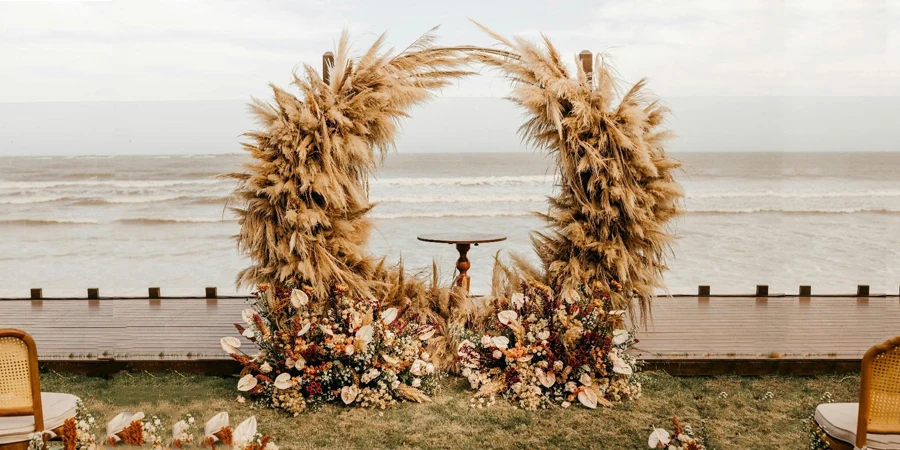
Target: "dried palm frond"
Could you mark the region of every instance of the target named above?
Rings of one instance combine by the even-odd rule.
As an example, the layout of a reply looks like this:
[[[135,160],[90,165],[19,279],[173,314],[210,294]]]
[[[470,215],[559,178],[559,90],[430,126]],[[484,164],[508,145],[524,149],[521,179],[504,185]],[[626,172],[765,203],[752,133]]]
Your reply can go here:
[[[645,80],[641,80],[622,95],[611,68],[599,56],[592,74],[586,74],[576,60],[577,72],[572,73],[563,63],[557,50],[545,36],[541,46],[519,37],[508,39],[478,24],[480,28],[498,41],[505,50],[473,50],[469,53],[474,60],[503,71],[514,85],[510,99],[526,111],[530,117],[519,129],[524,140],[555,155],[558,189],[550,199],[548,211],[541,215],[548,223],[550,231],[533,233],[533,243],[544,269],[546,283],[565,298],[577,295],[578,286],[597,281],[610,285],[618,283],[622,288],[615,300],[619,308],[632,310],[632,296],[637,298],[642,319],[646,319],[655,290],[663,285],[662,278],[673,237],[667,225],[680,213],[681,188],[673,176],[680,163],[666,156],[664,144],[670,133],[660,128],[668,110],[649,98],[644,89]]]
[[[432,401],[424,392],[416,388],[400,383],[397,389],[397,393],[401,398],[409,401],[413,401],[419,403],[424,403]]]
[[[410,107],[431,97],[431,92],[468,73],[456,69],[464,62],[460,49],[434,47],[433,29],[399,54],[382,51],[383,35],[359,58],[352,60],[348,34],[344,32],[338,44],[330,80],[326,82],[314,68],[306,64],[302,75],[295,72],[293,84],[299,91],[299,97],[273,85],[274,104],[253,99],[250,109],[262,128],[244,135],[251,141],[242,145],[252,158],[243,172],[223,175],[238,180],[235,196],[245,204],[235,209],[240,225],[240,232],[236,237],[240,250],[250,257],[252,265],[240,272],[237,278],[238,286],[274,283],[311,286],[323,298],[331,285],[344,284],[357,294],[371,295],[377,263],[365,250],[372,225],[366,214],[373,206],[368,197],[368,177],[385,153],[393,146],[400,119],[405,118]]]

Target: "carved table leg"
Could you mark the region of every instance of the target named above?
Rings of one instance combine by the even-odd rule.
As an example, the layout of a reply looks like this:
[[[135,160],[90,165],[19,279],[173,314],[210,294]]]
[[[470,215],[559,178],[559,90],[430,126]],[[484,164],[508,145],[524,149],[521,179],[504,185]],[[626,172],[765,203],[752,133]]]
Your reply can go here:
[[[471,265],[467,258],[467,254],[470,249],[470,244],[456,244],[456,247],[459,253],[459,258],[456,266],[459,272],[459,274],[456,280],[456,285],[464,289],[468,294],[470,286],[470,279],[467,272]]]

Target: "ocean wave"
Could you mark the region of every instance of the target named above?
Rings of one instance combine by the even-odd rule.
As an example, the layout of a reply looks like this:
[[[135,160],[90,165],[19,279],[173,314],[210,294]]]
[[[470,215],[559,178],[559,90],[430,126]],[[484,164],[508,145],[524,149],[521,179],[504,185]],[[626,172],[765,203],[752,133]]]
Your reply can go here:
[[[35,196],[33,197],[29,196],[27,197],[10,197],[0,198],[0,204],[13,205],[21,205],[43,203],[59,201],[66,199],[68,197],[56,196]]]
[[[737,198],[765,198],[770,197],[787,199],[834,198],[859,197],[900,197],[900,190],[868,190],[866,191],[822,192],[789,192],[767,191],[745,192],[692,193],[687,193],[685,198],[696,199]]]
[[[476,217],[517,217],[534,215],[532,211],[506,211],[484,210],[477,211],[460,211],[410,212],[388,213],[380,213],[374,212],[368,216],[373,219],[378,219],[387,220],[409,218],[453,218]]]
[[[182,180],[68,180],[46,181],[0,181],[0,189],[41,189],[70,186],[87,187],[141,188],[153,188],[179,186],[194,185],[204,185],[227,184],[229,180],[207,179],[186,179]]]
[[[875,207],[860,207],[858,208],[832,208],[798,209],[760,208],[735,208],[731,209],[727,208],[689,209],[686,212],[690,214],[742,214],[765,213],[794,214],[842,214],[865,213],[892,214],[900,214],[900,210]]]
[[[96,224],[99,222],[95,219],[10,219],[8,220],[0,220],[0,224],[7,225],[58,225],[63,224],[63,225],[86,224]]]
[[[411,178],[407,177],[395,178],[384,178],[376,180],[374,184],[381,185],[404,186],[447,185],[453,186],[506,185],[539,184],[544,184],[551,183],[555,177],[548,175],[524,175],[522,176],[489,176],[467,177],[427,178]]]
[[[116,223],[135,224],[164,224],[187,223],[204,223],[235,222],[235,219],[227,218],[195,217],[185,217],[181,218],[131,218],[114,220]]]
[[[510,194],[480,195],[472,194],[466,195],[449,195],[421,196],[411,195],[405,196],[401,195],[378,197],[373,197],[371,202],[380,203],[502,203],[516,203],[539,202],[545,202],[547,198],[546,195]]]

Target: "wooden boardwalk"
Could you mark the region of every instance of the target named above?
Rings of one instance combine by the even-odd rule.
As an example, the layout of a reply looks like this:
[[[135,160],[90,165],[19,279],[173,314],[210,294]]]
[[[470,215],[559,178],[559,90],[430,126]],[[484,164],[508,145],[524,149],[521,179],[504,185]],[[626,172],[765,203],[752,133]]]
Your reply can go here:
[[[896,296],[867,297],[766,297],[689,297],[659,298],[654,302],[652,322],[638,333],[639,341],[633,352],[647,361],[746,360],[775,360],[858,361],[868,348],[900,333],[900,299]],[[40,357],[44,362],[71,360],[90,361],[113,359],[119,361],[147,361],[226,360],[218,341],[222,336],[238,336],[232,324],[241,320],[240,312],[245,306],[244,298],[194,299],[165,298],[159,300],[137,299],[64,300],[60,299],[30,300],[0,300],[0,328],[9,327],[22,329],[32,334],[37,341]]]

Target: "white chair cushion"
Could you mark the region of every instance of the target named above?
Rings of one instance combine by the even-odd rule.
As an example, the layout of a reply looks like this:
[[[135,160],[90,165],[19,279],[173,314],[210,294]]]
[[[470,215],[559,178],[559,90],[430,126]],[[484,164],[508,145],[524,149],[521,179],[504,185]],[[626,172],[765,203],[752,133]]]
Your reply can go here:
[[[66,419],[74,417],[76,413],[78,397],[70,394],[60,393],[47,393],[41,392],[41,398],[44,421],[44,430],[48,431],[62,426]],[[27,441],[29,436],[34,432],[34,416],[18,416],[14,417],[0,417],[0,444],[4,444]]]
[[[829,403],[818,405],[815,412],[815,419],[819,426],[830,436],[841,441],[854,445],[856,440],[857,423],[859,403]],[[867,433],[867,448],[873,450],[900,450],[900,434],[879,434]]]

